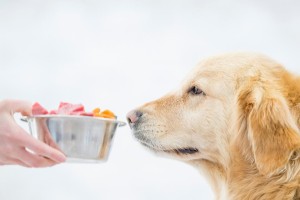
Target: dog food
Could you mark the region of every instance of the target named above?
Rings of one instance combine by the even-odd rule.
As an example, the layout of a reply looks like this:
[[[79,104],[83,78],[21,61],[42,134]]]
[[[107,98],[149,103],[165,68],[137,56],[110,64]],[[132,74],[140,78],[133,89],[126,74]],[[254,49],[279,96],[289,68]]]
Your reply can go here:
[[[37,102],[33,104],[32,109],[32,114],[35,115],[44,115],[48,114],[53,115],[77,115],[95,117],[108,118],[112,119],[116,119],[116,118],[115,114],[111,111],[109,110],[105,110],[101,112],[100,108],[96,108],[91,112],[86,112],[84,106],[81,104],[73,104],[65,102],[61,102],[57,110],[51,110],[50,112],[42,106]]]

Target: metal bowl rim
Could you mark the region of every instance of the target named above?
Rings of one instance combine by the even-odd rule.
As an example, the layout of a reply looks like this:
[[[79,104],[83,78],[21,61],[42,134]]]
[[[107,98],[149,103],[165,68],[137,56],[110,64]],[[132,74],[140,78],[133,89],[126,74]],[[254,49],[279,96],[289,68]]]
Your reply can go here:
[[[74,118],[81,119],[79,118],[86,119],[97,120],[101,121],[112,122],[118,124],[118,126],[125,126],[126,124],[125,122],[112,119],[96,117],[88,116],[72,115],[52,115],[46,114],[48,115],[42,115],[26,116],[22,116],[21,120],[24,121],[28,122],[28,119],[41,118]]]

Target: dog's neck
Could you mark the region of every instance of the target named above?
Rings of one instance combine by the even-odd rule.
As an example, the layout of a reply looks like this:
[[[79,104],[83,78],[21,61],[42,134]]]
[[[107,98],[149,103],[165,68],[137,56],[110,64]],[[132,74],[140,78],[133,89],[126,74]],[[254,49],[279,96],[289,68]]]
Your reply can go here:
[[[221,165],[207,160],[198,160],[189,162],[203,173],[209,182],[216,196],[216,200],[253,200],[257,199],[264,200],[293,200],[300,199],[300,184],[299,171],[293,180],[288,179],[286,174],[287,172],[274,176],[268,177],[259,173],[254,163],[246,160],[240,155],[231,155],[236,157],[234,158],[227,169]],[[242,152],[236,151],[237,154]]]
[[[208,180],[211,187],[215,195],[217,200],[228,200],[228,191],[226,170],[224,169],[222,165],[204,159],[201,159],[197,160],[193,160],[188,163],[197,168],[203,176],[204,175],[207,180]]]
[[[244,157],[241,152],[237,150],[235,153],[240,155],[233,155],[233,157],[230,169],[227,173],[227,179],[229,194],[230,194],[229,199],[259,199],[263,200],[272,199],[290,200],[297,199],[299,194],[297,191],[300,187],[299,170],[295,170],[297,168],[299,168],[299,160],[295,161],[294,165],[290,166],[284,171],[275,175],[265,175],[259,172],[254,162]]]

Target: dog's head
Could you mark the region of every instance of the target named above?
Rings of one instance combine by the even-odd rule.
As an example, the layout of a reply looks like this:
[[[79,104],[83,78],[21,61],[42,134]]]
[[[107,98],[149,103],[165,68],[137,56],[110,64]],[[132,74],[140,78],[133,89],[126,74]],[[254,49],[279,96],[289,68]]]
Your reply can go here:
[[[142,144],[156,152],[186,161],[203,160],[222,165],[227,165],[232,159],[233,153],[237,148],[245,159],[254,164],[261,173],[265,174],[277,172],[285,168],[287,163],[297,158],[300,145],[298,121],[299,113],[292,110],[293,106],[297,107],[300,102],[299,87],[295,87],[295,82],[279,64],[261,55],[253,54],[238,53],[224,55],[210,58],[201,62],[184,81],[181,87],[159,99],[146,104],[129,113],[128,119],[134,135]],[[298,90],[298,95],[295,91],[291,89]],[[232,146],[237,147],[234,151]]]

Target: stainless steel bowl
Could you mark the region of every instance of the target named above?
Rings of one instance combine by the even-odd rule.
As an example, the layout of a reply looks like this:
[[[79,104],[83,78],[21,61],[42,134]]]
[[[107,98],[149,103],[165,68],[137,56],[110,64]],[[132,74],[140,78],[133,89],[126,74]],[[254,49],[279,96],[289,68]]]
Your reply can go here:
[[[41,115],[37,116],[26,117],[21,120],[28,122],[30,132],[32,136],[61,151],[67,156],[67,161],[72,162],[97,162],[106,161],[108,157],[112,143],[117,127],[126,125],[126,123],[120,121],[109,119],[81,116],[71,116],[49,115]]]

